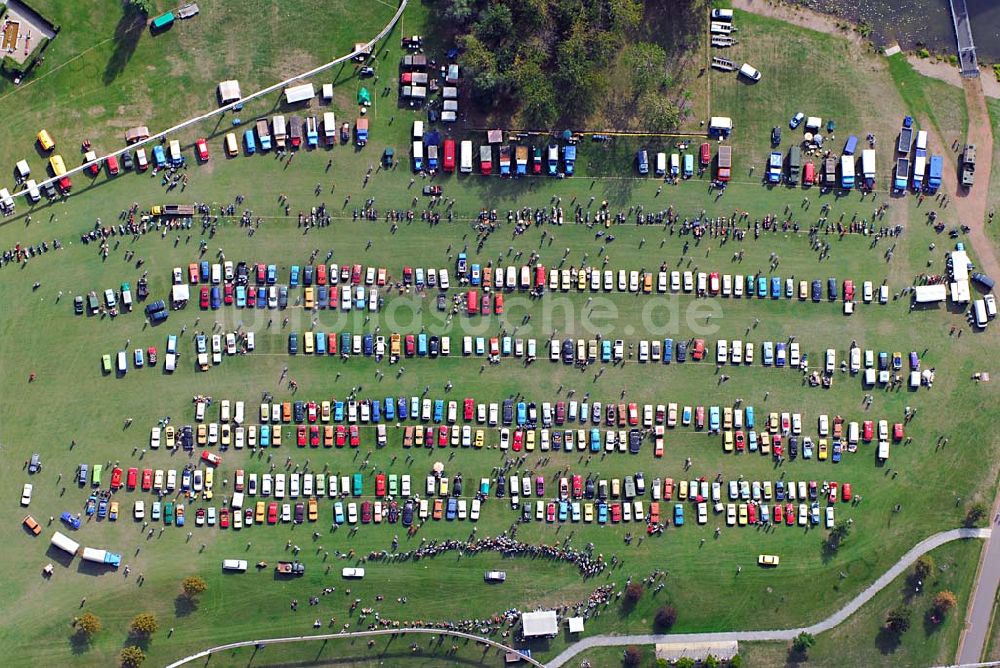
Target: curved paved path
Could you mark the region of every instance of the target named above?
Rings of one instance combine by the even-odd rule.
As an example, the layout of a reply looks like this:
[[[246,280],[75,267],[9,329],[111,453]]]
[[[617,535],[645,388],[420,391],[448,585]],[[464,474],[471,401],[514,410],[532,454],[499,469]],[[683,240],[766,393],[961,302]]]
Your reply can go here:
[[[905,554],[887,571],[842,608],[823,620],[810,626],[791,629],[777,630],[696,633],[682,634],[602,635],[587,637],[573,644],[546,664],[547,668],[558,668],[581,652],[592,647],[651,644],[673,642],[758,641],[788,641],[803,631],[815,635],[829,630],[840,624],[905,571],[923,554],[954,540],[974,538],[990,538],[992,529],[962,529],[950,530],[935,534],[921,541]]]
[[[429,635],[446,635],[463,639],[476,641],[506,652],[518,653],[515,649],[489,639],[462,632],[438,629],[416,628],[400,628],[326,634],[297,636],[278,638],[249,640],[213,647],[183,658],[170,664],[165,668],[174,668],[216,653],[238,648],[262,645],[262,646],[292,643],[371,637],[389,635],[400,635],[411,633]],[[522,660],[538,668],[545,668],[543,664],[532,658],[524,655],[520,655]]]

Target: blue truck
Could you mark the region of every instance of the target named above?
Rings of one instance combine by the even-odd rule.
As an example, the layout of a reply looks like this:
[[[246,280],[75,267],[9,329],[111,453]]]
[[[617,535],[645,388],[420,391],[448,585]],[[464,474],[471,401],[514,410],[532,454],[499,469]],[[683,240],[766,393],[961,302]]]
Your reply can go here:
[[[943,174],[943,157],[939,155],[933,155],[930,157],[928,177],[925,189],[930,194],[935,194],[941,185]]]

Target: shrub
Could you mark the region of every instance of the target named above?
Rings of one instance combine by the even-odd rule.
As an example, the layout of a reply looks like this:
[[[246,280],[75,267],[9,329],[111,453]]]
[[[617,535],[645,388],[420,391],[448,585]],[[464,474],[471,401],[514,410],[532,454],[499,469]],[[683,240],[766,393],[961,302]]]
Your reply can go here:
[[[886,619],[885,628],[889,631],[897,635],[904,633],[910,628],[911,618],[911,609],[905,606],[899,606],[889,611]]]
[[[949,590],[943,590],[936,595],[933,600],[933,612],[936,619],[940,621],[953,609],[957,606],[957,599],[953,592]]]
[[[930,556],[925,554],[918,558],[914,566],[913,574],[916,579],[921,580],[925,580],[930,576],[934,569],[935,564],[933,558]]]
[[[979,526],[986,517],[988,512],[985,504],[978,502],[973,504],[968,508],[964,522],[966,527],[972,527]]]
[[[920,58],[924,59],[929,58],[930,54],[929,49],[922,47],[916,51],[916,55]]]
[[[635,646],[629,646],[624,650],[623,657],[623,664],[630,667],[639,666],[642,658],[640,649]]]
[[[182,587],[184,594],[187,598],[193,598],[199,594],[207,590],[207,584],[200,576],[187,576],[182,582]]]
[[[140,647],[134,645],[124,646],[120,653],[120,665],[124,668],[138,668],[146,660],[146,655]]]
[[[76,620],[76,626],[79,633],[89,638],[102,630],[102,622],[97,616],[87,611]]]
[[[131,622],[129,628],[131,634],[138,637],[149,637],[158,630],[159,627],[157,618],[151,613],[141,613],[134,618]]]
[[[660,630],[669,630],[675,624],[677,617],[677,610],[672,606],[666,605],[659,608],[655,614],[654,623],[655,627]]]
[[[625,590],[625,602],[633,605],[639,601],[643,593],[643,587],[637,583],[630,583]]]

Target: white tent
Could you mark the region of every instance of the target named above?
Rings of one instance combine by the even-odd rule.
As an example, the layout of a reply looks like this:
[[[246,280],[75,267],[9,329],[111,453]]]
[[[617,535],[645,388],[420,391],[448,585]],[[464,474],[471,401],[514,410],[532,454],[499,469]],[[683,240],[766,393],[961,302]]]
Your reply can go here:
[[[934,285],[923,285],[915,286],[914,291],[914,298],[916,303],[928,303],[944,301],[947,297],[945,284],[936,284]]]
[[[225,105],[239,100],[242,96],[238,80],[229,80],[218,83],[218,93],[221,104]]]
[[[582,633],[584,630],[584,621],[583,617],[572,617],[567,620],[568,624],[568,628],[570,633]]]
[[[951,252],[952,268],[952,276],[954,281],[959,282],[968,279],[969,275],[968,266],[970,263],[967,253],[964,251],[956,251]]]
[[[177,284],[172,287],[172,302],[175,304],[182,304],[188,301],[190,296],[189,286],[185,284]]]
[[[819,117],[809,116],[806,121],[805,128],[815,130],[819,130],[822,125],[822,119]]]
[[[950,288],[952,301],[956,303],[968,303],[971,299],[971,294],[970,285],[968,279],[951,283]]]
[[[293,104],[305,101],[315,97],[315,92],[313,84],[309,83],[295,86],[291,86],[285,89],[286,103]]]
[[[557,613],[553,610],[539,611],[522,614],[522,626],[523,634],[524,638],[546,636],[555,636],[558,632]]]

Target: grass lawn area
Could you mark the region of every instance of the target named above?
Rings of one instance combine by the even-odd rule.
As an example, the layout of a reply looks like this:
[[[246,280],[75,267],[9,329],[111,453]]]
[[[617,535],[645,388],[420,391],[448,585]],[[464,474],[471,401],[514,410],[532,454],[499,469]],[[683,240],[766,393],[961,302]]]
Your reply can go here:
[[[895,85],[907,108],[917,121],[931,124],[944,141],[943,150],[954,157],[956,152],[949,150],[954,141],[963,142],[966,136],[968,124],[968,114],[962,89],[942,81],[921,75],[909,64],[904,53],[900,53],[888,58],[889,70]]]
[[[173,268],[198,260],[202,238],[208,260],[221,248],[228,260],[275,263],[286,281],[290,266],[333,251],[331,262],[387,267],[397,279],[404,265],[454,268],[454,254],[467,246],[471,262],[504,266],[536,250],[545,267],[593,265],[619,269],[676,269],[888,283],[894,296],[922,272],[943,270],[946,244],[927,227],[913,197],[894,201],[879,225],[905,225],[905,233],[871,246],[871,236],[817,232],[831,250],[821,262],[807,233],[829,201],[828,223],[871,220],[876,199],[761,187],[753,178],[737,178],[720,199],[701,177],[672,186],[632,177],[633,142],[581,146],[577,177],[571,179],[440,177],[451,206],[438,206],[442,221],[385,222],[385,210],[410,208],[426,179],[409,177],[406,147],[414,114],[399,107],[394,92],[375,99],[369,146],[300,152],[292,161],[266,156],[224,158],[221,126],[200,128],[213,150],[208,165],[189,165],[187,187],[165,192],[159,176],[78,178],[68,201],[24,209],[0,226],[0,249],[59,237],[65,248],[0,271],[0,353],[9,379],[0,392],[0,438],[11,462],[41,452],[45,470],[35,476],[31,512],[44,527],[37,539],[18,526],[24,511],[13,501],[29,474],[12,466],[0,470],[8,521],[0,525],[0,558],[25,566],[0,576],[12,614],[0,621],[0,641],[15,667],[54,659],[73,666],[112,665],[134,614],[148,610],[159,616],[161,629],[148,645],[149,665],[161,665],[210,645],[256,637],[311,633],[314,619],[364,629],[372,620],[348,609],[355,597],[390,620],[452,620],[584,601],[596,587],[667,569],[666,590],[646,593],[630,613],[613,603],[587,622],[588,633],[649,632],[655,608],[668,599],[680,610],[677,632],[784,627],[814,622],[847,601],[922,537],[959,524],[969,501],[992,498],[999,441],[991,426],[998,385],[974,385],[969,375],[988,366],[996,341],[968,330],[961,315],[944,309],[910,310],[905,296],[843,316],[840,303],[567,292],[532,300],[510,294],[503,317],[441,319],[430,296],[390,296],[378,314],[304,313],[295,288],[287,311],[221,309],[202,313],[194,302],[158,327],[145,326],[139,309],[113,319],[72,315],[72,297],[136,282],[147,270],[152,299],[167,297]],[[189,530],[166,526],[149,537],[130,517],[133,501],[153,496],[121,490],[122,520],[87,522],[75,535],[84,545],[121,551],[133,574],[97,570],[47,551],[50,516],[81,509],[89,491],[71,483],[79,463],[178,469],[191,462],[186,452],[146,451],[150,428],[168,414],[175,426],[194,423],[193,395],[245,401],[251,424],[265,390],[279,401],[343,398],[355,388],[360,397],[418,396],[498,402],[519,392],[538,402],[584,396],[604,402],[627,401],[703,406],[754,405],[760,423],[767,412],[801,412],[805,434],[815,436],[818,415],[899,422],[907,405],[919,411],[885,467],[876,467],[870,443],[838,463],[724,454],[719,437],[685,428],[668,429],[666,455],[657,461],[647,440],[640,455],[531,452],[511,470],[546,477],[550,498],[560,470],[606,478],[644,472],[647,477],[850,481],[862,504],[837,504],[838,517],[854,519],[853,534],[835,557],[824,556],[820,527],[727,528],[722,515],[699,527],[690,503],[685,526],[643,541],[643,526],[521,523],[516,536],[528,543],[585,545],[624,564],[587,581],[569,564],[488,554],[369,564],[366,580],[347,584],[335,570],[356,563],[336,552],[386,550],[397,532],[402,552],[426,540],[465,539],[471,523],[427,521],[411,539],[397,526],[331,527],[332,503],[323,498],[319,523],[222,531],[192,526],[196,507],[222,506],[237,467],[261,475],[290,458],[289,469],[364,474],[369,499],[376,471],[413,475],[415,492],[436,460],[464,476],[467,490],[513,455],[495,448],[402,450],[400,430],[390,426],[388,447],[376,451],[372,427],[362,427],[361,449],[298,449],[287,426],[282,447],[262,452],[228,450],[216,475],[214,500],[188,502]],[[917,351],[938,376],[932,391],[864,389],[859,377],[838,371],[832,389],[810,388],[798,372],[759,365],[721,370],[710,363],[642,364],[630,356],[624,365],[581,371],[546,360],[544,342],[552,334],[591,337],[598,326],[606,339],[708,339],[781,342],[794,335],[816,367],[828,347],[844,360],[851,342],[876,351]],[[721,86],[712,108],[727,107],[737,121],[737,145],[747,174],[751,155],[764,156],[769,126],[791,115],[794,103],[834,104],[840,132],[897,126],[902,103],[890,96],[877,114],[841,95],[823,95],[789,63],[783,95],[745,99]],[[415,333],[421,328],[452,336],[452,357],[384,362],[286,354],[288,331]],[[234,220],[222,217],[215,226],[110,238],[108,259],[80,236],[137,202],[142,209],[167,202],[232,203],[237,193],[260,225],[252,236]],[[730,216],[736,210],[789,221],[789,229],[734,242],[634,222],[636,205],[651,213],[672,207],[681,218]],[[239,326],[257,332],[257,350],[202,373],[194,371],[193,333],[211,330],[215,320],[227,331]],[[493,367],[460,355],[460,338],[515,331],[540,340],[539,360],[527,367],[510,358]],[[172,376],[155,368],[133,369],[122,379],[100,375],[100,356],[126,348],[156,346],[162,355],[168,333],[180,335],[181,365]],[[740,41],[785,40],[803,53],[850,54],[838,40],[746,17]],[[307,572],[301,580],[275,580],[271,570],[223,576],[221,558],[273,561],[289,556],[287,541],[300,545]],[[534,226],[516,235],[505,210],[561,206],[568,224]],[[519,516],[506,498],[488,500],[477,527],[480,538],[508,530]],[[100,615],[106,629],[87,647],[71,642],[70,621],[82,608]],[[892,90],[880,60],[858,53],[849,63],[864,85]],[[577,203],[593,217],[603,199],[628,222],[606,228],[570,223]],[[357,649],[290,649],[288,662],[346,655],[359,666],[370,659]],[[199,573],[210,585],[194,609],[177,600],[181,578]],[[333,214],[331,226],[302,229],[296,215],[324,202]],[[499,211],[498,231],[479,240],[473,221],[483,207]],[[356,81],[338,87],[337,115],[352,119]],[[365,177],[388,145],[404,164]],[[751,565],[761,551],[781,555],[782,569],[764,572]],[[352,209],[372,196],[379,211],[376,221],[354,220]],[[762,92],[782,75],[761,53]],[[503,587],[486,587],[481,575],[494,567],[509,572]],[[537,656],[552,657],[568,639],[532,644]],[[338,588],[313,611],[304,602],[327,586]],[[272,112],[265,100],[241,112],[246,119]],[[422,14],[416,10],[401,32],[419,32]],[[397,38],[386,46],[387,63],[400,56]],[[155,39],[182,35],[200,16]],[[50,581],[36,575],[51,560],[57,571]],[[285,366],[299,388],[294,395],[281,377]],[[870,410],[861,405],[866,392],[876,397]]]
[[[740,643],[740,652],[747,666],[765,666],[792,665],[825,666],[857,665],[874,666],[924,666],[949,664],[954,660],[962,624],[961,617],[967,604],[983,541],[970,540],[948,544],[930,552],[938,569],[932,581],[926,583],[921,593],[915,593],[906,576],[901,576],[843,624],[829,632],[818,635],[806,661],[794,661],[789,656],[787,643]],[[911,628],[898,639],[880,630],[889,611],[899,605],[908,605],[912,611]],[[933,597],[942,590],[951,590],[956,596],[958,605],[942,624],[933,624],[928,617]]]
[[[1000,158],[1000,119],[1000,100],[987,98],[987,109],[989,113],[994,137],[994,165]],[[1000,174],[1000,170],[992,170],[989,186],[990,202],[987,213],[1000,209]],[[989,217],[987,224],[988,234],[995,244],[1000,245],[1000,222],[995,216],[991,223]]]

